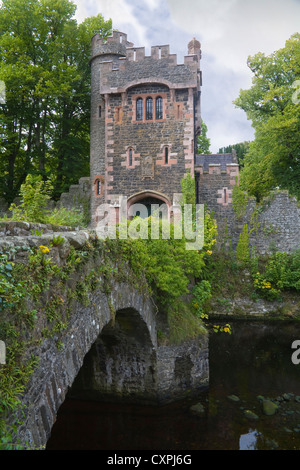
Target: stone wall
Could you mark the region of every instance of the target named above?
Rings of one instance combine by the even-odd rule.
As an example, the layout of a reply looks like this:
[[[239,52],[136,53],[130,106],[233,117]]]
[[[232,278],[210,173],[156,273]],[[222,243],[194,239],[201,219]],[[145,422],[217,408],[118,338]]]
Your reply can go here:
[[[257,205],[255,198],[249,197],[244,211],[238,218],[233,210],[232,204],[229,212],[224,211],[218,214],[216,218],[218,225],[219,239],[219,243],[231,243],[233,248],[236,247],[241,233],[245,224],[247,224],[250,235],[249,242],[251,247],[255,247],[259,254],[264,254],[276,251],[290,252],[300,248],[300,205],[296,198],[289,195],[288,191],[274,191]]]
[[[62,193],[60,198],[57,204],[57,207],[63,207],[67,209],[78,209],[78,210],[90,212],[90,202],[91,186],[89,177],[81,177],[77,185],[71,185],[67,193]]]
[[[274,250],[279,251],[290,252],[300,247],[300,205],[296,198],[289,196],[288,191],[274,191],[258,205],[254,205],[253,201],[249,201],[250,210],[247,214],[247,221],[252,230],[250,237],[250,244],[257,247],[258,253],[266,253]]]
[[[185,117],[191,113],[188,97],[179,93],[173,98],[169,89],[162,85],[154,84],[134,87],[127,92],[127,103],[123,107],[123,117],[119,121],[115,119],[116,111],[122,104],[122,96],[118,95],[111,98],[107,115],[111,122],[106,125],[110,127],[111,136],[107,144],[107,150],[110,154],[107,167],[106,180],[109,178],[107,202],[113,202],[108,194],[126,196],[130,196],[145,190],[159,192],[168,197],[171,204],[173,200],[173,194],[181,192],[181,180],[187,170],[186,147],[193,151],[192,141],[194,136],[190,131],[190,142],[184,147],[183,140],[189,138],[186,134],[190,118]],[[161,121],[143,122],[138,122],[134,120],[133,112],[136,97],[147,97],[152,96],[155,104],[155,96],[164,96],[164,115],[168,115],[168,120],[164,117]],[[174,99],[181,104],[181,119],[175,119]],[[168,151],[168,163],[165,162],[165,151]],[[133,153],[129,162],[129,151]]]

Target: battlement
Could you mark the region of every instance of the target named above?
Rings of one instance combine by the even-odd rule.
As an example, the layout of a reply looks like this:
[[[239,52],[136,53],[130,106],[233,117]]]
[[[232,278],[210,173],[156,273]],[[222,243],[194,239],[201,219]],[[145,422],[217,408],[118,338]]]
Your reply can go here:
[[[148,58],[150,58],[158,61],[167,59],[170,66],[177,66],[177,54],[170,54],[170,45],[157,45],[151,47],[151,56],[145,56],[145,47],[135,47],[133,43],[127,40],[127,34],[117,31],[113,31],[112,35],[105,39],[102,38],[98,32],[92,39],[92,60],[97,57],[102,56],[115,56],[130,62],[140,62]],[[201,43],[194,38],[188,45],[188,55],[184,57],[184,65],[193,66],[198,65],[201,57]]]
[[[107,38],[106,40],[98,33],[93,36],[91,44],[92,51],[91,56],[91,61],[97,57],[102,56],[112,55],[122,57],[126,57],[126,48],[134,45],[127,41],[127,34],[117,31],[113,31],[113,35]]]

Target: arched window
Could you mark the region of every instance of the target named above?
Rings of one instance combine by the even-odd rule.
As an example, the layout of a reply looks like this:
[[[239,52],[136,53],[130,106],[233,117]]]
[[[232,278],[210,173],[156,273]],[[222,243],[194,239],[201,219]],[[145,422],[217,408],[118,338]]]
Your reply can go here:
[[[142,98],[138,98],[136,101],[136,120],[138,121],[143,120],[143,100]]]
[[[156,100],[156,119],[163,119],[163,101],[161,97],[157,97]]]
[[[153,118],[153,101],[152,97],[148,97],[146,100],[146,120],[152,120]]]
[[[102,196],[104,192],[104,179],[102,175],[99,175],[95,177],[94,181],[95,195],[98,196]]]

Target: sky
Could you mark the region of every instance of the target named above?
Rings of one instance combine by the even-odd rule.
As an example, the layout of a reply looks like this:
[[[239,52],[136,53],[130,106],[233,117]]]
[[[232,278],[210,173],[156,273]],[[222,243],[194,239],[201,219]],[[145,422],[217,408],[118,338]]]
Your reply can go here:
[[[188,42],[194,37],[201,42],[202,55],[201,66],[203,81],[201,100],[201,109],[202,117],[208,128],[208,136],[211,142],[210,152],[217,153],[221,147],[254,139],[254,130],[244,111],[235,107],[233,102],[239,95],[241,89],[250,89],[252,81],[252,73],[247,66],[247,58],[259,52],[268,55],[283,47],[292,34],[300,31],[300,0],[90,0],[73,0],[77,5],[76,19],[79,23],[87,17],[102,14],[105,20],[112,19],[113,28],[127,34],[127,38],[138,47],[145,47],[146,55],[150,55],[151,46],[170,44],[170,53],[177,54],[177,63],[182,64],[187,53]]]

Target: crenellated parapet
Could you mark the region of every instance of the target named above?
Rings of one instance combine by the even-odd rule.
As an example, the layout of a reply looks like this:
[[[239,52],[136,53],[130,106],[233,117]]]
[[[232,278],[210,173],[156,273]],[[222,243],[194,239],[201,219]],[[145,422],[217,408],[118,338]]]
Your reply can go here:
[[[213,210],[218,218],[227,217],[232,213],[232,189],[234,185],[239,183],[239,167],[234,153],[229,153],[227,154],[218,154],[196,155],[195,162],[196,188],[198,202],[206,204],[212,210]]]

